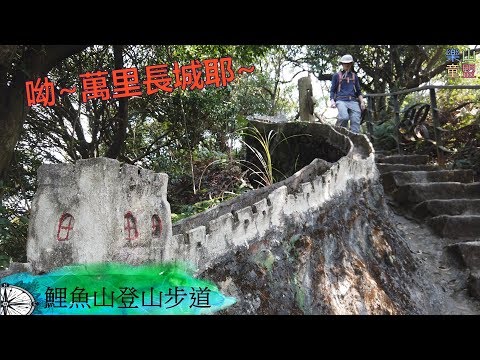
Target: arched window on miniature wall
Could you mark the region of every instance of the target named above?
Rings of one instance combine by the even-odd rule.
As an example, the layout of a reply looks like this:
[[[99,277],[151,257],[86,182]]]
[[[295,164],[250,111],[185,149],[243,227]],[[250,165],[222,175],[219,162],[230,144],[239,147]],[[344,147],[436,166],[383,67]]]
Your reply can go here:
[[[152,237],[160,237],[162,229],[162,222],[160,218],[157,214],[154,214],[152,217],[151,222],[152,220]]]
[[[129,240],[134,240],[138,238],[138,234],[137,223],[136,219],[130,211],[124,214],[124,229],[126,233],[126,239]]]
[[[60,218],[58,223],[57,236],[57,240],[60,241],[65,241],[69,240],[69,236],[71,235],[71,231],[73,230],[74,222],[74,218],[71,214],[67,213],[63,213]]]

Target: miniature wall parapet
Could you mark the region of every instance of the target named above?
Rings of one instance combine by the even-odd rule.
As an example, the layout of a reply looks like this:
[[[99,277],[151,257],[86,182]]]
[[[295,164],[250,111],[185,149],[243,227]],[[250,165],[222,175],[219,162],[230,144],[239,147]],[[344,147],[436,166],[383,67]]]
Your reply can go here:
[[[309,213],[334,197],[347,190],[351,182],[356,182],[360,180],[377,181],[379,175],[375,165],[373,146],[365,136],[354,134],[346,130],[334,128],[321,124],[311,124],[314,126],[323,127],[326,139],[331,144],[340,148],[346,154],[334,163],[317,158],[290,177],[283,181],[261,189],[244,194],[217,206],[205,212],[183,220],[173,225],[173,237],[167,245],[165,260],[181,260],[192,264],[199,271],[213,265],[218,257],[241,246],[247,247],[254,242],[260,240],[276,227],[280,227],[291,219],[308,225]]]
[[[38,170],[39,185],[32,206],[27,249],[27,256],[35,272],[43,272],[66,264],[117,261],[135,264],[150,262],[183,261],[192,264],[197,271],[213,265],[219,257],[240,247],[247,247],[287,223],[293,221],[303,222],[307,227],[311,222],[311,212],[348,189],[350,183],[362,180],[376,181],[379,175],[375,165],[373,148],[366,136],[354,134],[342,128],[334,128],[328,125],[311,123],[302,125],[305,132],[310,132],[341,154],[339,160],[332,162],[318,157],[288,178],[273,185],[252,191],[225,202],[205,212],[180,221],[172,227],[170,208],[167,198],[167,188],[168,176],[106,158],[80,160],[73,164],[44,164]]]

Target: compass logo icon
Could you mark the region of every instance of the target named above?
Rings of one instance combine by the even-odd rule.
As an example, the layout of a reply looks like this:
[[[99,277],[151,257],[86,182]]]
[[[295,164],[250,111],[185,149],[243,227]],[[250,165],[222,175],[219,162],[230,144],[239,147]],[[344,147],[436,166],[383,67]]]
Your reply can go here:
[[[0,289],[0,315],[29,315],[33,312],[35,308],[36,302],[31,294],[26,290],[16,286],[10,285],[6,283],[2,283]]]

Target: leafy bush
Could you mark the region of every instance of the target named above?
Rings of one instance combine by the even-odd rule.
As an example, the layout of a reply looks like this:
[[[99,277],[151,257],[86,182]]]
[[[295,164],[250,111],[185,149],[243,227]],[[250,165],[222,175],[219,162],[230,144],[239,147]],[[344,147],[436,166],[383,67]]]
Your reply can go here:
[[[397,147],[396,143],[395,132],[395,123],[393,119],[391,119],[386,121],[380,125],[374,127],[374,134],[373,132],[375,146],[377,150],[393,150]]]
[[[28,219],[26,216],[18,216],[11,218],[11,211],[2,205],[0,205],[0,269],[7,267],[10,261],[21,262],[26,262],[26,245],[27,241]]]

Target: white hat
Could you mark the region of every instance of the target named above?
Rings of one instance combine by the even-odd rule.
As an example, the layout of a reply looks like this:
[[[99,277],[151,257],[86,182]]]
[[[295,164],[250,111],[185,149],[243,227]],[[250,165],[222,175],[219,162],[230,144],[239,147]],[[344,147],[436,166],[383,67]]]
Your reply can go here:
[[[354,62],[353,57],[349,54],[347,54],[343,56],[342,57],[340,61],[340,63],[352,63]]]

